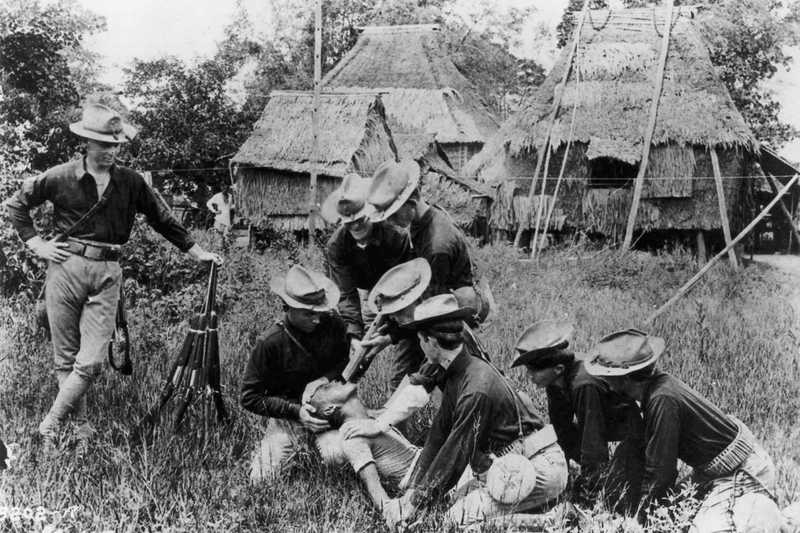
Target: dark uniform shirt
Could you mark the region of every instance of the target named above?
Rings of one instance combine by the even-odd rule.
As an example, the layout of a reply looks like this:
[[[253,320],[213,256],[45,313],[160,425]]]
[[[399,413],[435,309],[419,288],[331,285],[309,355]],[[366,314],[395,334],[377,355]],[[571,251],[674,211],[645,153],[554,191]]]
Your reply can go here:
[[[141,175],[128,168],[114,165],[110,170],[110,181],[104,194],[109,200],[96,214],[73,233],[74,237],[111,244],[124,244],[129,238],[137,212],[146,215],[148,223],[166,239],[184,252],[193,246],[194,242],[186,230],[172,215],[168,207],[146,183]],[[29,211],[48,200],[54,205],[53,217],[56,231],[63,233],[98,202],[97,186],[94,177],[86,171],[85,158],[54,167],[37,176],[24,180],[22,187],[7,203],[11,222],[22,240],[26,241],[37,235]]]
[[[531,405],[510,389],[508,382],[484,360],[469,356],[463,350],[443,373],[441,406],[435,417],[410,482],[410,487],[415,490],[416,503],[423,503],[430,498],[443,495],[455,485],[467,465],[471,464],[475,472],[485,471],[488,466],[487,453],[497,452],[518,438],[520,419],[524,436],[542,428],[544,424]]]
[[[638,407],[634,401],[612,391],[607,382],[586,372],[582,361],[575,361],[565,375],[566,387],[562,388],[554,385],[547,387],[546,391],[550,420],[557,434],[559,444],[568,458],[578,462],[582,467],[594,468],[608,462],[608,442],[614,442],[633,437],[630,433],[635,430],[641,435],[642,425],[634,420],[641,418]]]
[[[409,239],[406,234],[387,224],[375,223],[366,247],[360,247],[344,225],[336,230],[327,244],[327,258],[330,276],[342,292],[338,307],[341,314],[347,325],[347,333],[358,338],[362,338],[364,331],[360,298],[357,289],[370,290],[385,272],[395,266],[413,258]]]
[[[677,476],[677,459],[693,467],[704,465],[716,457],[734,440],[738,432],[737,424],[704,397],[680,380],[666,373],[658,372],[649,383],[642,402],[645,425],[645,470],[642,493],[650,498],[661,498],[674,483]]]
[[[344,321],[337,316],[327,314],[322,316],[319,325],[310,333],[301,332],[287,323],[285,327],[302,346],[294,342],[281,324],[274,324],[257,343],[252,352],[243,376],[241,403],[244,408],[258,415],[298,420],[302,394],[307,383],[324,376],[332,380],[338,377],[347,364],[349,345],[346,338]]]
[[[446,293],[454,289],[461,287],[473,285],[473,275],[467,242],[465,236],[453,223],[447,214],[435,206],[431,206],[419,220],[412,223],[410,230],[411,239],[415,255],[426,259],[430,264],[432,275],[425,297]]]

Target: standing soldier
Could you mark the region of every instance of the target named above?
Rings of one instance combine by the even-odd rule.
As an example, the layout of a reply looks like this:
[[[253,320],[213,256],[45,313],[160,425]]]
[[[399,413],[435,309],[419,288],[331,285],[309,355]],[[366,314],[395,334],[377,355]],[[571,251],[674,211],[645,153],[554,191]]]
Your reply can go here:
[[[555,320],[547,320],[535,323],[525,330],[517,341],[515,348],[519,354],[512,367],[523,366],[536,386],[545,389],[550,420],[555,429],[560,445],[567,457],[580,465],[581,472],[573,491],[581,499],[581,503],[590,505],[602,487],[608,505],[621,507],[621,511],[632,512],[638,502],[644,451],[642,417],[635,402],[612,390],[607,382],[586,372],[584,365],[569,348],[569,340],[574,330],[571,323]],[[609,464],[608,442],[620,442]],[[626,486],[628,479],[634,479],[630,486]]]
[[[167,207],[139,174],[130,169],[114,164],[120,145],[135,136],[135,130],[123,122],[117,113],[104,105],[90,104],[84,108],[81,120],[68,126],[73,133],[86,139],[86,154],[83,158],[56,166],[37,176],[25,180],[21,189],[7,203],[11,221],[20,237],[35,254],[48,261],[46,284],[46,305],[51,330],[59,392],[51,408],[38,429],[48,445],[55,445],[64,420],[73,411],[81,425],[78,434],[84,445],[93,431],[86,418],[85,394],[102,369],[114,327],[121,282],[120,248],[129,238],[137,213],[145,214],[150,225],[173,244],[199,261],[223,262],[220,257],[203,249],[173,217]],[[52,201],[54,225],[59,234],[49,242],[36,234],[29,211],[47,200]]]
[[[341,293],[333,282],[321,274],[297,265],[291,268],[284,279],[275,280],[271,285],[271,290],[283,299],[285,315],[283,320],[272,326],[258,342],[252,352],[243,377],[241,404],[246,410],[268,418],[266,432],[252,457],[250,477],[253,482],[272,479],[311,435],[324,460],[334,462],[343,459],[336,450],[338,431],[330,430],[330,424],[325,420],[315,416],[313,409],[306,401],[317,387],[337,378],[348,363],[348,346],[345,333],[345,324],[339,316],[331,313],[336,307]]]
[[[366,200],[371,181],[354,174],[348,174],[340,186],[327,198],[321,209],[322,216],[331,223],[342,223],[327,243],[326,257],[331,277],[342,292],[338,307],[341,315],[347,325],[347,335],[352,340],[361,340],[365,331],[365,321],[375,316],[364,305],[361,292],[368,293],[385,272],[391,268],[412,258],[410,243],[407,235],[388,224],[372,222],[369,218],[372,209]]]
[[[677,477],[679,459],[694,469],[693,473],[704,494],[700,508],[689,531],[753,531],[776,532],[780,530],[780,512],[773,498],[776,485],[776,471],[773,461],[747,427],[740,421],[724,413],[707,399],[677,378],[656,369],[656,364],[665,347],[664,340],[633,329],[611,333],[599,341],[585,365],[590,374],[605,377],[613,389],[640,403],[645,423],[645,458],[641,496],[641,509],[646,512],[651,503],[659,504],[674,485]]]

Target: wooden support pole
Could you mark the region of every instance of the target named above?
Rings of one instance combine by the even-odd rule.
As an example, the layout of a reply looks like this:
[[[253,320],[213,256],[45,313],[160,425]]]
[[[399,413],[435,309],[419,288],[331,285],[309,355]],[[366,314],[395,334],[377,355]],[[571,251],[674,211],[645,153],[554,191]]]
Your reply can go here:
[[[315,0],[314,64],[312,127],[312,137],[311,164],[309,198],[309,214],[308,225],[310,238],[309,243],[313,243],[313,235],[315,231],[317,212],[317,186],[319,151],[319,117],[320,95],[321,64],[322,12],[322,0]]]
[[[718,156],[714,147],[711,147],[710,154],[715,181],[720,214],[721,223],[726,246],[730,244],[731,240],[731,234],[727,211],[722,178],[719,163]],[[738,263],[734,249],[731,247],[728,252],[729,260],[731,265],[734,269],[738,269]]]
[[[691,290],[691,289],[704,274],[731,249],[746,236],[769,212],[781,198],[800,178],[800,174],[795,174],[787,184],[779,191],[775,197],[754,219],[750,224],[746,227],[720,252],[708,262],[665,303],[646,319],[646,324],[650,324],[669,307]]]
[[[708,259],[707,248],[704,235],[703,230],[696,230],[696,248],[698,264],[705,264]]]
[[[624,251],[630,248],[643,187],[643,182],[649,160],[649,156],[663,82],[666,59],[669,46],[672,22],[673,0],[666,0],[667,7],[666,24],[663,35],[657,73],[656,85],[654,91],[647,128],[645,132],[643,150],[643,154],[635,181],[632,202],[627,223],[622,249]]]
[[[580,41],[580,37],[588,9],[589,0],[584,0],[581,17],[577,27],[573,36],[573,42],[566,62],[565,71],[556,91],[552,109],[548,121],[548,129],[542,144],[537,151],[537,161],[529,194],[529,206],[532,206],[539,173],[543,164],[545,153],[549,150],[550,138],[565,89],[566,84],[572,67],[573,59]],[[519,248],[524,228],[520,219],[514,242],[514,247]],[[546,167],[543,172],[548,172]]]
[[[795,238],[799,246],[800,244],[800,234],[794,224],[792,216],[788,209],[786,207],[782,197],[778,204],[786,217],[790,227],[791,233]],[[776,180],[773,175],[769,174],[767,176],[767,181],[774,195],[778,193],[778,185]],[[790,250],[791,248],[791,240],[790,242]]]

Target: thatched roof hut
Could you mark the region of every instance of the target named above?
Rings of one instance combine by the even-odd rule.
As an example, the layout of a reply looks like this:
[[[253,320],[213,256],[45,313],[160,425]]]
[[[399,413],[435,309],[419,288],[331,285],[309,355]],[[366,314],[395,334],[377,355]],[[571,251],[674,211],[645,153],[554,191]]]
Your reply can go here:
[[[233,158],[237,185],[237,205],[241,216],[248,218],[253,224],[261,226],[269,224],[279,229],[298,230],[305,228],[309,209],[310,172],[316,168],[318,173],[317,188],[318,204],[338,186],[341,179],[350,171],[370,176],[384,160],[397,158],[397,152],[386,122],[384,107],[380,97],[373,92],[363,93],[330,92],[321,94],[319,114],[319,150],[316,162],[312,158],[312,92],[273,92],[253,132]]]
[[[555,228],[576,228],[613,237],[623,235],[631,203],[633,181],[643,154],[643,144],[656,80],[666,9],[592,10],[583,27],[572,68],[552,130],[550,163],[547,172],[546,201],[550,201],[569,138],[574,142],[569,151],[563,183],[556,200]],[[719,157],[729,215],[733,227],[740,227],[750,190],[746,180],[736,177],[752,174],[752,164],[759,146],[715,71],[707,49],[693,21],[694,13],[686,8],[675,8],[661,94],[636,227],[638,231],[659,230],[719,230],[721,225],[709,152],[714,149]],[[556,90],[567,68],[568,45],[542,85],[501,128],[465,169],[465,173],[497,184],[493,216],[494,225],[504,230],[532,224],[527,198],[539,148],[547,135]],[[574,130],[570,133],[573,108],[575,112]]]
[[[449,57],[443,35],[437,25],[404,25],[400,26],[376,26],[364,28],[356,44],[322,80],[323,87],[339,90],[368,90],[381,91],[389,125],[401,157],[410,156],[432,137],[441,144],[452,167],[458,172],[466,161],[474,155],[497,129],[498,120],[481,101],[474,86],[456,67]]]

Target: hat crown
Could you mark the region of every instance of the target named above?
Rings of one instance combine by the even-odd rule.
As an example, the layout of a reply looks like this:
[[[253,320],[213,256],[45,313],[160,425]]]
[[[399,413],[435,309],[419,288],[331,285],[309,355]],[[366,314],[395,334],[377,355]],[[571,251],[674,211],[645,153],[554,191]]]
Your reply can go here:
[[[430,276],[430,267],[426,260],[421,258],[418,258],[396,266],[386,272],[373,289],[376,294],[375,300],[379,309],[386,305],[401,299],[406,295],[419,288],[425,278]]]
[[[304,304],[315,305],[322,305],[326,300],[326,295],[325,288],[321,286],[306,268],[300,265],[295,265],[288,272],[285,279],[285,290],[287,295],[296,300]]]
[[[345,177],[341,187],[341,194],[337,203],[337,211],[341,216],[348,217],[355,215],[364,209],[366,203],[367,195],[369,191],[370,181],[355,174],[350,174]]]
[[[118,135],[123,133],[122,120],[119,114],[105,105],[93,103],[85,106],[82,112],[81,125],[88,130],[103,134]]]
[[[555,320],[545,320],[533,324],[524,331],[517,341],[516,348],[521,353],[568,346],[569,339],[574,331],[574,326],[570,322]]]
[[[619,368],[627,368],[644,362],[652,358],[654,353],[647,334],[637,329],[629,329],[610,334],[602,338],[598,343],[594,351],[594,360],[601,365]]]
[[[460,306],[455,296],[449,293],[432,296],[420,303],[415,309],[413,315],[414,322],[421,321],[429,321],[438,317],[447,315],[460,310]]]
[[[372,183],[369,190],[367,201],[380,210],[384,210],[392,205],[403,193],[409,187],[417,187],[420,169],[418,164],[410,159],[405,159],[398,162],[391,160],[380,165],[373,175]]]

